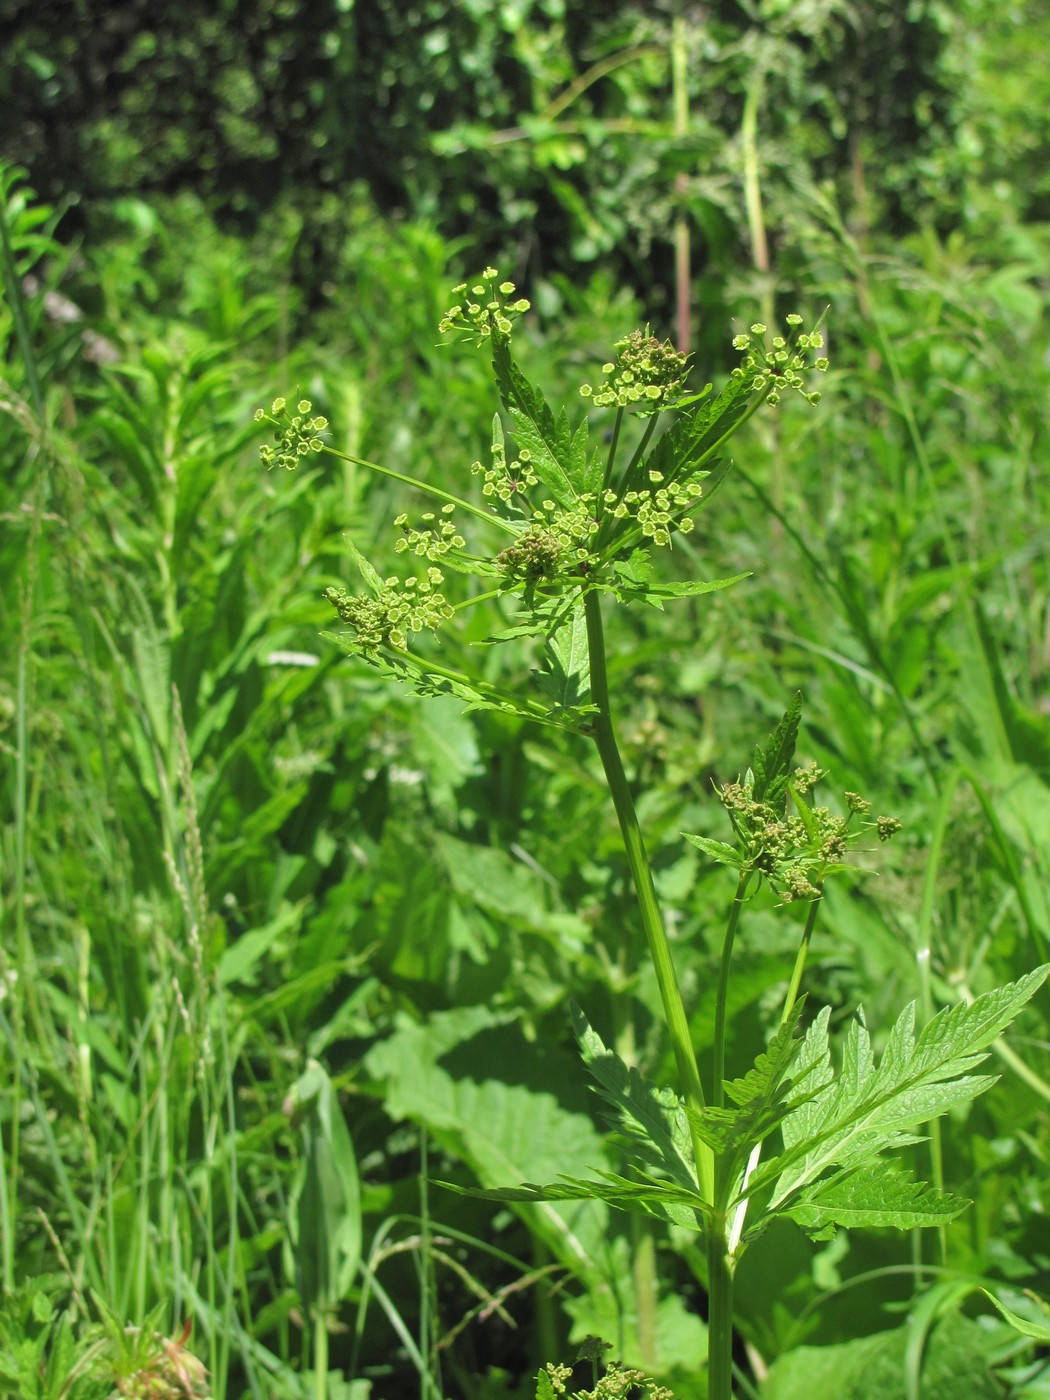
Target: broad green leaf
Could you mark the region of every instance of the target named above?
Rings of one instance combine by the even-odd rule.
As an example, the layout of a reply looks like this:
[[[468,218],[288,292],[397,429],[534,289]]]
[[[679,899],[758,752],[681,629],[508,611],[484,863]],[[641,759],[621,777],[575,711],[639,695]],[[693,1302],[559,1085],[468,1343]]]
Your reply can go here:
[[[565,910],[543,874],[496,847],[461,840],[447,833],[437,832],[433,838],[447,871],[448,882],[463,900],[471,901],[498,918],[502,923],[538,931],[556,943],[564,954],[570,956],[581,948],[590,931],[585,920]]]
[[[907,1327],[834,1345],[798,1347],[776,1360],[761,1390],[762,1400],[813,1400],[813,1396],[827,1396],[837,1400],[896,1400],[906,1394],[905,1354]],[[944,1319],[933,1332],[922,1358],[921,1377],[921,1400],[998,1400],[1002,1393],[989,1368],[989,1337],[977,1323],[955,1312]]]
[[[910,1179],[892,1162],[876,1159],[850,1171],[818,1182],[802,1191],[793,1203],[781,1211],[811,1234],[830,1233],[836,1225],[848,1228],[871,1227],[906,1229],[944,1225],[961,1213],[971,1202]]]
[[[1022,1316],[1006,1306],[1002,1301],[987,1289],[979,1289],[993,1304],[1014,1330],[1045,1345],[1050,1345],[1050,1311],[1045,1302],[1029,1290],[1025,1290],[1025,1294],[1042,1313],[1047,1321],[1039,1323]]]
[[[967,1073],[986,1058],[987,1049],[1047,978],[1050,967],[1044,966],[1014,983],[984,994],[972,1003],[943,1009],[925,1026],[916,1041],[914,1004],[905,1009],[893,1028],[880,1063],[876,1067],[866,1027],[858,1019],[847,1032],[839,1076],[832,1075],[826,1011],[811,1025],[798,1056],[797,1074],[811,1066],[810,1087],[817,1090],[783,1122],[783,1152],[754,1173],[750,1190],[775,1182],[769,1207],[775,1213],[830,1169],[859,1166],[887,1148],[916,1140],[914,1130],[954,1105],[964,1103],[994,1083],[994,1076],[975,1076]]]
[[[394,1034],[368,1052],[365,1069],[382,1087],[385,1110],[393,1118],[410,1118],[425,1125],[442,1147],[469,1165],[484,1188],[556,1177],[559,1171],[579,1175],[607,1161],[603,1141],[587,1112],[585,1092],[574,1056],[542,1044],[526,1042],[511,1014],[477,1006],[434,1013],[422,1026],[402,1017]],[[589,1204],[579,1196],[564,1197],[565,1205],[530,1196],[537,1204],[530,1225],[560,1261],[584,1278],[599,1280],[609,1216],[600,1204]]]

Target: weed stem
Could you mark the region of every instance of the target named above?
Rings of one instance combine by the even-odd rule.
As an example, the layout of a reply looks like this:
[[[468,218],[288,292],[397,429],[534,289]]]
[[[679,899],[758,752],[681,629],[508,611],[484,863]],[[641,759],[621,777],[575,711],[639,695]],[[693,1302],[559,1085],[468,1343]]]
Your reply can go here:
[[[701,1196],[714,1202],[714,1158],[711,1148],[700,1138],[694,1118],[703,1107],[705,1100],[687,1019],[642,834],[615,735],[610,710],[603,626],[598,593],[588,592],[584,600],[589,653],[591,698],[598,711],[593,720],[593,733],[611,793],[627,855],[649,951],[655,971],[665,1019],[672,1042],[682,1091],[690,1114],[690,1130]]]

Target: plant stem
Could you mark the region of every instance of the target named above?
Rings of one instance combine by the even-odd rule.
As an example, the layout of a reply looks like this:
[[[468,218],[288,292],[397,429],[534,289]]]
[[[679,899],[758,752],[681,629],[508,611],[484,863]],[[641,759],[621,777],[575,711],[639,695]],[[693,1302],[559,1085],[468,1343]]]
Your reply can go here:
[[[719,1216],[708,1227],[707,1238],[709,1316],[708,1321],[708,1400],[732,1400],[732,1355],[733,1333],[732,1317],[733,1295],[733,1265],[726,1238],[724,1216]]]
[[[635,807],[623,767],[611,719],[604,638],[599,595],[590,591],[584,599],[589,654],[591,698],[598,711],[593,720],[594,736],[619,822],[650,955],[656,975],[665,1021],[672,1041],[683,1097],[695,1114],[704,1106],[704,1095],[672,956]],[[700,1138],[694,1121],[689,1124],[701,1195],[714,1202],[714,1158],[711,1149]]]
[[[740,915],[753,872],[749,866],[741,872],[726,928],[721,957],[716,1003],[714,1039],[714,1070],[713,1103],[720,1108],[724,1103],[725,1049],[726,1014],[732,951]]]
[[[468,501],[420,479],[326,445],[324,451],[341,460],[391,478],[462,509],[516,537],[518,530],[512,523],[489,510],[482,509]]]
[[[799,988],[804,970],[810,943],[821,903],[821,896],[810,901],[806,922],[791,978],[781,1018],[781,1025],[784,1025],[791,1013],[797,1000]]]
[[[314,1316],[314,1400],[326,1400],[328,1385],[328,1338],[327,1317],[319,1310]]]

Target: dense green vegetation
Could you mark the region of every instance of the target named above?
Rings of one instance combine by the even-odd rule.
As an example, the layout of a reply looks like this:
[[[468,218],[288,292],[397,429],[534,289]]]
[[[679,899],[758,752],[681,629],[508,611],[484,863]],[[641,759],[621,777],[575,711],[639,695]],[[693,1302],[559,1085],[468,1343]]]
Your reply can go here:
[[[579,1061],[569,1002],[625,1063],[676,1088],[676,1061],[600,756],[588,734],[445,697],[427,700],[318,635],[340,627],[323,590],[362,588],[348,541],[386,576],[398,571],[396,518],[426,510],[426,494],[368,469],[365,460],[483,505],[471,462],[488,459],[497,400],[484,351],[439,342],[452,285],[499,264],[533,303],[514,329],[515,360],[575,422],[616,341],[640,325],[697,346],[688,390],[727,383],[737,333],[796,311],[822,324],[831,362],[816,406],[788,393],[739,427],[726,477],[657,566],[663,582],[748,576],[724,591],[610,607],[604,619],[614,716],[705,1084],[715,1077],[718,963],[736,880],[710,853],[733,832],[714,788],[739,779],[800,691],[797,760],[828,771],[818,798],[838,813],[852,791],[903,823],[893,843],[850,853],[864,871],[828,882],[805,969],[803,1028],[829,1006],[833,1047],[846,1045],[860,1006],[878,1056],[908,1002],[920,1025],[1048,962],[1050,937],[1050,682],[1046,408],[1049,397],[1046,4],[716,6],[676,23],[660,6],[374,4],[130,7],[14,5],[0,74],[5,110],[0,328],[2,885],[0,968],[0,1394],[187,1396],[532,1398],[545,1363],[571,1363],[589,1335],[684,1399],[707,1396],[708,1262],[694,1232],[597,1202],[497,1202],[454,1192],[623,1170],[626,1158]],[[939,1230],[842,1229],[815,1242],[779,1219],[742,1255],[734,1286],[736,1394],[763,1400],[1047,1396],[1049,1013],[1044,988],[979,1069],[1000,1079],[897,1153],[904,1168],[973,1205]],[[777,1030],[809,907],[766,885],[751,890],[734,949],[724,1052],[730,1076],[744,1075]],[[485,645],[518,606],[507,593],[462,612],[422,653],[501,689],[539,698],[533,637]],[[256,408],[309,398],[336,453],[309,453],[296,473],[262,467]]]

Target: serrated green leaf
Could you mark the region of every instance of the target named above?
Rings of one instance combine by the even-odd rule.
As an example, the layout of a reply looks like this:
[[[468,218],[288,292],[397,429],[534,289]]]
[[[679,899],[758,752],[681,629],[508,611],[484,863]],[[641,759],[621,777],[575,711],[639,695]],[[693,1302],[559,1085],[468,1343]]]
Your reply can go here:
[[[766,744],[757,750],[752,769],[754,780],[752,795],[754,801],[776,805],[786,792],[800,723],[802,698],[800,693],[796,693],[777,727]]]
[[[809,1233],[822,1233],[835,1226],[847,1228],[874,1227],[905,1229],[943,1225],[961,1213],[971,1202],[911,1179],[893,1162],[875,1159],[862,1167],[816,1183],[802,1191],[796,1201],[780,1212],[793,1220]]]
[[[697,1229],[697,1212],[711,1209],[696,1192],[684,1189],[670,1182],[653,1179],[636,1180],[596,1168],[594,1178],[577,1178],[561,1175],[554,1181],[546,1184],[524,1183],[518,1187],[489,1189],[467,1188],[443,1181],[436,1183],[461,1195],[507,1203],[531,1203],[582,1200],[600,1201],[615,1208],[638,1212],[693,1229]]]
[[[651,1084],[605,1045],[589,1023],[580,1008],[574,1004],[571,1009],[574,1030],[585,1065],[596,1082],[597,1092],[614,1110],[618,1127],[627,1139],[629,1157],[635,1167],[658,1170],[691,1194],[696,1193],[696,1178],[687,1117],[678,1096],[670,1089],[661,1089]]]
[[[943,1009],[922,1031],[916,1043],[914,1032],[914,1005],[907,1007],[893,1028],[880,1064],[876,1066],[867,1031],[859,1019],[847,1033],[839,1076],[832,1075],[826,1011],[811,1026],[799,1053],[798,1068],[812,1067],[811,1087],[818,1089],[783,1122],[784,1152],[760,1168],[750,1180],[751,1191],[775,1181],[769,1209],[776,1212],[828,1171],[859,1166],[890,1147],[916,1141],[913,1130],[957,1104],[964,1103],[994,1083],[994,1076],[975,1076],[967,1073],[984,1060],[989,1046],[1048,977],[1050,966],[1043,966],[1014,983],[983,995],[971,1004]]]
[[[508,1013],[475,1006],[433,1013],[422,1026],[401,1017],[395,1034],[370,1050],[364,1062],[369,1075],[382,1084],[385,1109],[394,1118],[410,1117],[427,1125],[436,1143],[471,1166],[484,1188],[556,1177],[559,1171],[581,1175],[607,1160],[602,1139],[587,1112],[583,1090],[574,1077],[575,1057],[553,1047],[528,1044]],[[538,1203],[531,1227],[564,1265],[591,1281],[599,1278],[609,1216],[600,1205],[570,1204],[585,1198],[579,1193],[560,1197],[565,1207],[538,1194],[513,1198]]]
[[[750,571],[711,581],[698,581],[656,584],[649,587],[648,591],[656,596],[663,598],[678,598],[691,597],[725,589],[751,577]]]
[[[905,1361],[908,1328],[901,1328],[834,1345],[798,1347],[778,1358],[762,1388],[762,1400],[811,1400],[814,1395],[826,1395],[836,1400],[896,1400],[907,1395]],[[978,1323],[955,1312],[944,1319],[934,1331],[921,1359],[921,1400],[997,1400],[1003,1392],[989,1370],[987,1336]]]
[[[589,432],[589,422],[585,417],[571,435],[567,467],[570,484],[578,495],[589,494],[596,495],[601,488],[603,472],[603,465],[600,453],[596,450],[588,456],[587,448]]]
[[[752,1069],[742,1078],[724,1082],[725,1093],[736,1107],[705,1107],[693,1116],[699,1135],[723,1158],[724,1174],[730,1195],[749,1155],[796,1107],[802,1095],[796,1091],[802,1079],[815,1071],[812,1065],[801,1074],[788,1074],[797,1058],[801,1044],[797,1036],[797,1025],[803,1009],[801,1001],[795,1005],[789,1018],[779,1029],[766,1049],[759,1054]]]
[[[573,483],[574,470],[581,483],[586,472],[586,424],[572,434],[564,409],[556,419],[541,391],[529,382],[512,358],[506,342],[493,346],[493,366],[501,396],[512,420],[518,451],[529,451],[532,467],[541,483],[558,505],[571,507],[579,494]]]
[[[490,710],[517,715],[521,718],[560,729],[579,730],[586,726],[592,706],[553,706],[549,708],[520,699],[514,694],[482,682],[475,685],[465,677],[451,676],[429,670],[425,661],[409,652],[398,653],[392,647],[382,651],[361,648],[351,635],[323,631],[320,635],[346,654],[369,665],[380,674],[406,684],[422,697],[452,696],[464,702],[465,710]]]
[[[549,1374],[545,1369],[537,1373],[536,1380],[535,1400],[557,1400],[555,1392]]]
[[[644,601],[659,607],[664,599],[677,599],[697,596],[725,589],[749,577],[749,572],[717,580],[651,584],[646,582],[637,583],[621,580],[614,585],[612,590],[620,600],[626,603]]]

